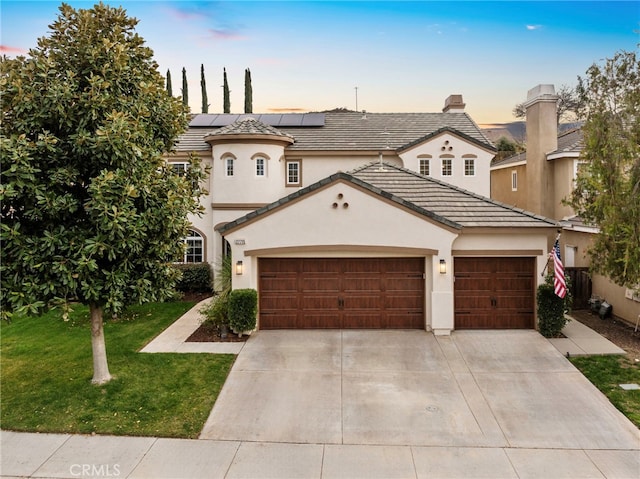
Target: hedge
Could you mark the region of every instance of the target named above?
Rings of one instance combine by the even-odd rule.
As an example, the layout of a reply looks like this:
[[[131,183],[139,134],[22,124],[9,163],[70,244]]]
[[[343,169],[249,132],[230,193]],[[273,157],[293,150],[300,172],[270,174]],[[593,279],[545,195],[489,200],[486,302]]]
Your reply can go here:
[[[174,264],[174,267],[182,272],[182,277],[176,285],[176,290],[183,292],[212,292],[212,281],[213,277],[211,265],[208,263],[185,263],[183,264]]]

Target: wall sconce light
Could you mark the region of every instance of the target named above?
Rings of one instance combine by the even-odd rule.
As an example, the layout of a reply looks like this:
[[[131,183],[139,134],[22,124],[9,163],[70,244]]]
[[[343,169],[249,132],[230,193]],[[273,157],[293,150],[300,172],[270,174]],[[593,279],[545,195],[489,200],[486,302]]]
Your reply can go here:
[[[243,262],[241,261],[237,261],[236,264],[236,275],[242,275],[243,273]]]
[[[446,274],[447,270],[447,267],[446,262],[444,259],[440,259],[439,262],[439,270],[440,274]]]

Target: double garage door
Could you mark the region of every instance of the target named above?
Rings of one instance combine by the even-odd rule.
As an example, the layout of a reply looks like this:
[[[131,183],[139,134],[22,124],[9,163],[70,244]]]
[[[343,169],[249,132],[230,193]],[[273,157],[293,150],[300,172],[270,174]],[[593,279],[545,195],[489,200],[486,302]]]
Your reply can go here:
[[[424,305],[425,301],[424,280],[424,258],[261,258],[259,262],[260,329],[347,328],[377,329],[382,328],[406,329],[411,328],[424,328]]]
[[[259,262],[260,329],[348,328],[377,329],[384,328],[407,329],[425,329],[425,301],[424,258],[261,258]],[[534,327],[535,258],[479,258],[455,257],[454,262],[454,329],[518,329]]]

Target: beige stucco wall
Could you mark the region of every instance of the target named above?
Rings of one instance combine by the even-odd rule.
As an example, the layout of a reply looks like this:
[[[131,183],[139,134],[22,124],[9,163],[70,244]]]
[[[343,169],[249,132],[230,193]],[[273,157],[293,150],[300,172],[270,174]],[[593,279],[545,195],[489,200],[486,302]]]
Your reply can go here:
[[[491,190],[490,197],[496,200],[519,208],[526,209],[527,203],[527,188],[526,165],[517,165],[491,170],[490,175],[490,188]],[[513,192],[512,185],[512,172],[517,172],[517,190]]]
[[[613,307],[613,314],[631,324],[635,325],[640,313],[640,302],[634,300],[626,297],[627,289],[616,285],[605,277],[596,274],[592,276],[592,291],[594,295],[607,300]]]
[[[561,219],[571,217],[575,215],[574,210],[569,206],[563,204],[563,199],[568,199],[574,187],[574,171],[576,158],[568,157],[549,160],[552,164],[555,195],[556,200],[555,203],[554,218]]]
[[[405,151],[400,154],[405,167],[420,173],[420,155],[430,155],[430,176],[434,178],[487,197],[491,194],[490,187],[490,164],[494,154],[450,133],[446,132],[431,138],[427,142],[421,143]],[[453,155],[452,168],[452,176],[442,176],[441,155],[449,155]],[[475,174],[471,176],[464,176],[464,155],[473,155],[475,159]]]

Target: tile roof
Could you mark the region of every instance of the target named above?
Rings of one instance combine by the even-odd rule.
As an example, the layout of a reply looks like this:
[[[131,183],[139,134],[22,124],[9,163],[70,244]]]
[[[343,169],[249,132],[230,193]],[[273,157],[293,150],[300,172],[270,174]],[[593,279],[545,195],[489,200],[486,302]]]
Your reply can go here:
[[[207,137],[220,136],[247,135],[266,135],[280,137],[288,137],[294,140],[290,136],[283,133],[277,129],[262,122],[252,117],[245,117],[235,122],[213,131],[208,134]]]
[[[388,192],[438,216],[445,218],[463,228],[470,227],[548,227],[557,225],[555,221],[496,201],[446,183],[394,165],[383,163],[382,169],[377,162],[363,167],[352,172],[353,176],[381,190]]]
[[[558,145],[557,149],[548,155],[552,155],[560,153],[577,152],[581,152],[584,147],[584,136],[581,128],[576,128],[565,132],[558,136]]]
[[[555,221],[515,208],[503,204],[490,199],[400,167],[386,163],[375,162],[348,173],[339,172],[307,187],[301,189],[273,203],[258,209],[223,226],[216,228],[222,233],[287,204],[314,191],[338,180],[345,180],[410,209],[448,227],[461,230],[470,227],[546,228],[558,226]]]
[[[312,126],[306,125],[302,121],[300,126],[289,126],[295,122],[289,121],[286,126],[278,125],[278,131],[295,139],[294,143],[286,150],[301,151],[305,150],[322,151],[375,151],[388,149],[397,150],[406,148],[440,131],[450,131],[494,152],[495,147],[478,126],[466,113],[375,113],[343,112],[325,112],[324,121]],[[204,137],[217,131],[215,126],[200,126],[214,122],[208,120],[205,115],[197,115],[187,132],[179,137],[176,149],[180,151],[205,151],[210,148],[204,141]],[[217,115],[216,122],[222,125],[227,120]],[[270,121],[268,115],[255,115]],[[239,115],[232,115],[235,119]]]

